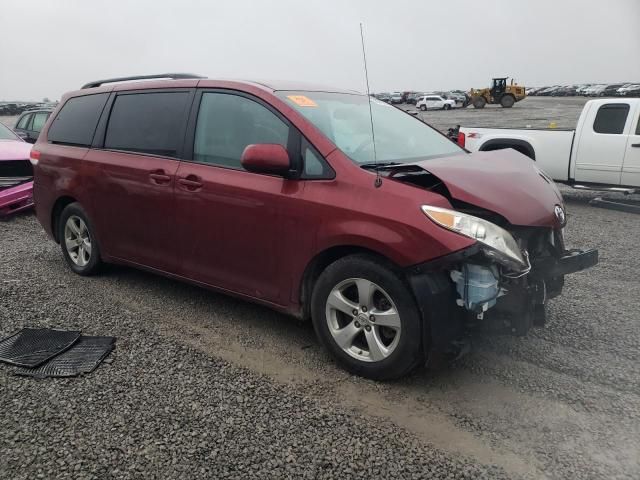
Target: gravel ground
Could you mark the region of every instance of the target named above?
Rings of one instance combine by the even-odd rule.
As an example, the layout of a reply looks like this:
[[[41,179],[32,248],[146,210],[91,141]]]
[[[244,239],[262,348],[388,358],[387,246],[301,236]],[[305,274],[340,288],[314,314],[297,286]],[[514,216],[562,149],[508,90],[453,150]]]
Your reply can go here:
[[[12,376],[12,367],[0,367],[0,470],[2,479],[65,478],[338,478],[507,478],[503,470],[433,448],[390,421],[379,421],[306,393],[304,389],[282,384],[162,335],[152,311],[163,306],[145,301],[138,309],[116,299],[130,295],[119,286],[122,272],[115,271],[103,278],[87,279],[74,276],[64,268],[55,245],[46,240],[33,216],[21,216],[1,225],[3,257],[0,266],[0,337],[27,325],[80,329],[93,334],[117,335],[117,352],[92,375],[75,379],[39,381]]]
[[[13,376],[11,367],[0,367],[0,478],[287,478],[475,478],[640,479],[640,281],[637,276],[640,260],[634,254],[640,234],[639,216],[590,207],[586,202],[596,194],[564,190],[569,214],[568,245],[600,248],[600,265],[567,278],[564,295],[549,302],[548,324],[523,338],[485,335],[477,337],[470,353],[455,363],[421,371],[399,382],[377,383],[350,376],[336,367],[316,341],[311,327],[261,307],[128,268],[112,267],[99,277],[80,278],[65,268],[58,246],[48,240],[33,217],[25,213],[0,224],[0,338],[28,325],[79,328],[90,334],[118,336],[117,351],[96,372],[83,378],[41,381]],[[524,101],[512,109],[523,121],[528,115]]]

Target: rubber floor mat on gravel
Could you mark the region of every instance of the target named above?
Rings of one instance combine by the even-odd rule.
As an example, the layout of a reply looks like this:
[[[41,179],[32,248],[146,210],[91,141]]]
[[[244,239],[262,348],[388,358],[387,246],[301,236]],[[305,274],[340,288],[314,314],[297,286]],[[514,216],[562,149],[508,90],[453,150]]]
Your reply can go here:
[[[13,372],[17,375],[30,376],[38,378],[55,377],[70,377],[78,375],[91,373],[108,355],[114,348],[116,339],[112,337],[88,336],[82,336],[73,346],[64,352],[36,368],[20,368]]]
[[[17,333],[0,341],[0,361],[21,367],[32,368],[36,367],[44,363],[48,360],[65,351],[78,341],[81,335],[81,331],[64,331],[44,328],[39,329],[24,328]]]

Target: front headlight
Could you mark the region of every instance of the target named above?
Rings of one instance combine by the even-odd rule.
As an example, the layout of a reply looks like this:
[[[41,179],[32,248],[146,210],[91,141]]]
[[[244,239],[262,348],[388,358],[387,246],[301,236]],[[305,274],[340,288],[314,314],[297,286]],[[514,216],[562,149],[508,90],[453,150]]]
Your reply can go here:
[[[502,228],[483,219],[452,210],[426,205],[422,205],[422,211],[433,221],[443,227],[476,240],[485,246],[485,253],[494,258],[500,263],[515,269],[522,269],[527,267],[527,263],[517,243],[511,234]]]

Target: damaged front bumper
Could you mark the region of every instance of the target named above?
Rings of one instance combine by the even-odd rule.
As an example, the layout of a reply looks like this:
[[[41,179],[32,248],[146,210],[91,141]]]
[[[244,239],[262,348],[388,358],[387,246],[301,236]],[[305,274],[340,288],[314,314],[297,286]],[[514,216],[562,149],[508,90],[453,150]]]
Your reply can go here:
[[[34,204],[33,199],[33,181],[29,181],[12,187],[0,190],[0,217],[6,216],[12,214],[31,208]]]
[[[561,256],[556,258],[550,257],[540,258],[535,261],[532,266],[531,276],[534,278],[552,278],[573,273],[595,266],[598,262],[598,250],[594,249],[585,250],[575,249],[565,251]]]
[[[598,250],[564,250],[561,242],[557,242],[556,247],[533,255],[523,250],[530,263],[527,269],[517,272],[508,270],[486,255],[486,250],[479,244],[429,262],[411,267],[407,275],[427,327],[424,333],[425,345],[436,351],[453,353],[470,330],[485,325],[498,325],[516,335],[524,335],[534,325],[543,325],[545,321],[545,306],[548,300],[561,294],[564,283],[564,276],[592,267],[598,263]]]

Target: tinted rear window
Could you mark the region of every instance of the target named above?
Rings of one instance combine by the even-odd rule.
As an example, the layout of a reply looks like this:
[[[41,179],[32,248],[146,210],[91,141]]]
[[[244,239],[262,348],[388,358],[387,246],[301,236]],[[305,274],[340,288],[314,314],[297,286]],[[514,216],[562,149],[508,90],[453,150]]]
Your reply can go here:
[[[52,123],[47,134],[48,141],[56,143],[84,146],[90,146],[96,127],[97,123],[108,97],[109,93],[102,93],[71,98],[64,105]]]
[[[172,157],[177,157],[181,145],[184,128],[185,114],[189,92],[170,92],[122,94],[117,97],[114,103],[106,133],[104,148]]]
[[[629,110],[629,104],[624,104],[606,104],[600,107],[595,118],[593,128],[595,132],[606,134],[622,134],[623,132]]]

